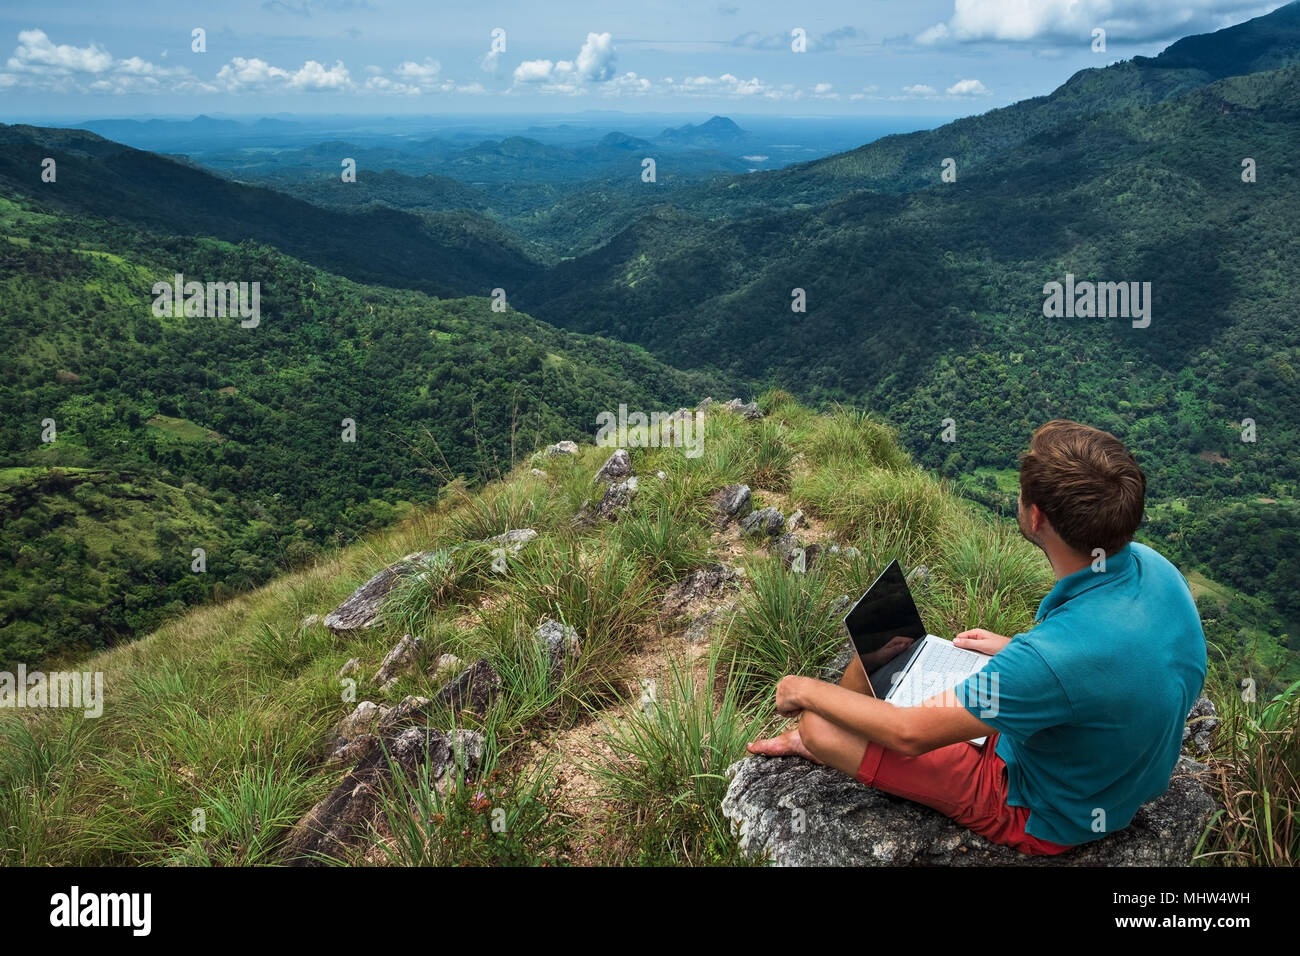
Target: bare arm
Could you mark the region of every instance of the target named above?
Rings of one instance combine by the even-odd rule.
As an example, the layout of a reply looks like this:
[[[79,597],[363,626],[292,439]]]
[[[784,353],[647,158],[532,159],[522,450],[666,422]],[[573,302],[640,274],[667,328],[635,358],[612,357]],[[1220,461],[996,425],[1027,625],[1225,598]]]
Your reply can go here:
[[[949,744],[991,734],[995,730],[975,717],[959,704],[953,691],[949,690],[927,699],[921,706],[902,708],[839,686],[804,677],[790,676],[782,679],[777,690],[777,710],[787,716],[794,716],[804,710],[809,710],[847,730],[908,756],[916,756]]]

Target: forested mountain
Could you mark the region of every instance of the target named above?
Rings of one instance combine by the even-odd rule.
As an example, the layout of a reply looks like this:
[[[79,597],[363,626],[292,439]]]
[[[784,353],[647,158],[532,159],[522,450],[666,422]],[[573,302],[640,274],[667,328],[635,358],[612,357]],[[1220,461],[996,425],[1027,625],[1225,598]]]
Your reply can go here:
[[[324,208],[266,188],[228,181],[187,164],[111,142],[85,131],[0,125],[0,192],[30,197],[68,214],[111,217],[138,227],[166,234],[264,242],[316,266],[361,282],[380,282],[443,296],[486,295],[494,288],[511,288],[537,273],[540,267],[517,239],[488,218],[462,211],[418,216],[382,205],[353,212]],[[42,182],[42,161],[47,157],[55,159],[56,182]],[[340,159],[335,160],[334,178],[338,180]]]
[[[394,518],[411,502],[429,500],[456,477],[493,477],[538,443],[592,433],[596,411],[619,404],[670,410],[707,391],[714,381],[669,369],[634,347],[558,331],[514,310],[494,312],[489,298],[436,301],[418,293],[358,285],[307,266],[265,245],[147,234],[119,223],[58,215],[21,200],[0,199],[0,323],[6,334],[0,383],[0,665],[75,653],[151,629],[166,615],[214,594],[229,596]],[[177,273],[191,279],[260,281],[260,323],[245,329],[238,318],[155,317],[150,289]],[[195,574],[195,548],[203,549],[206,568]]]

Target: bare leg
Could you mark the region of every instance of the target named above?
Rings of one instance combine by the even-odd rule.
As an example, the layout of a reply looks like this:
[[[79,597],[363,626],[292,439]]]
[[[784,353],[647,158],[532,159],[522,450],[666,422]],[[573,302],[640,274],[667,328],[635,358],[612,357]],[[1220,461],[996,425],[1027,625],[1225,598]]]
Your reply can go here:
[[[800,756],[813,762],[837,764],[818,755],[805,744],[801,731],[810,717],[816,718],[816,715],[805,712],[798,725],[775,737],[753,741],[746,747],[750,753],[772,756]],[[839,682],[840,686],[870,696],[874,694],[860,661],[852,658]],[[830,733],[819,726],[818,740],[823,744],[832,744],[829,750],[837,752],[844,747],[850,749],[857,744],[848,740],[826,740]],[[866,745],[865,737],[858,752],[859,765]],[[826,721],[817,718],[821,724],[840,730]]]

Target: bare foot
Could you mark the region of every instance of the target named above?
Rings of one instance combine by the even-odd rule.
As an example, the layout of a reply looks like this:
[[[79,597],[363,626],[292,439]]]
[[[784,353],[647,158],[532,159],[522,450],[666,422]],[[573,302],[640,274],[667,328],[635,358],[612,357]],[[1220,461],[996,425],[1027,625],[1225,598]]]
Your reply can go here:
[[[774,757],[783,756],[799,756],[818,764],[822,763],[804,745],[797,726],[774,738],[756,740],[747,745],[747,749],[750,753]]]

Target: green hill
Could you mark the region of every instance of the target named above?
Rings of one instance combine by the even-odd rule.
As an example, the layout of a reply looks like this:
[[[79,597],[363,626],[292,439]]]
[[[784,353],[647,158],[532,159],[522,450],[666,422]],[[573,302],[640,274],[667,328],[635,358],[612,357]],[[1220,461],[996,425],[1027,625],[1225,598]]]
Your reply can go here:
[[[350,760],[328,761],[341,723],[364,700],[389,708],[405,700],[417,725],[480,731],[485,741],[482,765],[467,785],[440,794],[426,778],[383,793],[376,829],[341,860],[361,864],[705,864],[741,862],[735,835],[718,808],[727,783],[722,773],[757,733],[773,727],[771,683],[786,673],[819,674],[842,645],[840,596],[859,593],[891,559],[929,570],[916,592],[927,625],[941,635],[979,624],[1009,635],[1026,629],[1052,578],[1045,559],[1014,532],[913,465],[884,425],[849,409],[819,416],[778,394],[763,398],[768,417],[753,423],[714,408],[706,417],[698,458],[671,447],[631,449],[639,488],[613,521],[573,524],[609,449],[583,445],[577,455],[535,456],[477,494],[451,494],[440,505],[415,509],[401,523],[264,587],[176,619],[139,641],[89,657],[79,669],[104,674],[104,713],[93,720],[68,710],[0,715],[0,860],[12,864],[251,865],[283,862],[294,823],[342,780]],[[1300,849],[1286,825],[1294,814],[1295,699],[1243,708],[1238,699],[1239,664],[1213,645],[1210,687],[1224,721],[1210,758],[1220,799],[1234,808],[1211,825],[1200,862],[1294,862]],[[800,543],[820,549],[803,571],[788,569],[769,547],[717,521],[715,492],[737,481],[752,485],[755,505],[804,512]],[[319,620],[377,571],[416,551],[440,555],[398,581],[374,627],[336,635]],[[460,708],[442,697],[459,666],[481,659],[502,681],[491,702]],[[557,672],[531,634],[545,618],[566,622],[579,636],[579,651]],[[684,605],[669,592],[689,571],[741,569],[716,591]],[[422,642],[390,685],[372,678],[388,652],[406,634]],[[539,535],[499,563],[481,539],[524,527]]]
[[[263,245],[151,235],[114,222],[70,218],[24,201],[0,198],[0,323],[8,339],[0,365],[0,590],[0,666],[98,648],[157,626],[162,618],[207,597],[230,595],[399,516],[414,501],[429,500],[458,475],[477,481],[509,468],[522,449],[592,425],[597,410],[619,405],[675,408],[707,386],[707,379],[670,370],[635,347],[558,331],[512,309],[496,313],[489,299],[434,300],[422,294],[360,285],[322,272]],[[153,284],[178,274],[210,280],[260,279],[261,324],[245,329],[237,318],[157,318],[151,309]],[[192,569],[196,547],[207,554],[202,574]],[[46,419],[54,422],[53,442],[42,441]],[[355,441],[345,440],[346,418],[355,424]]]

